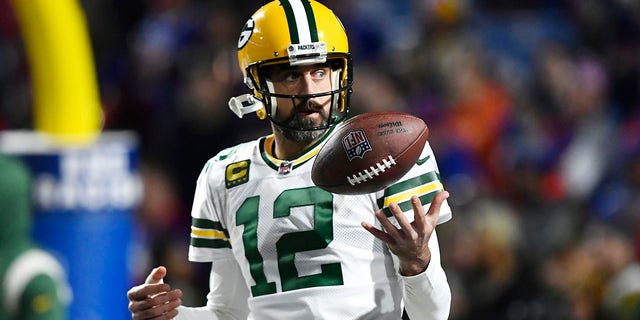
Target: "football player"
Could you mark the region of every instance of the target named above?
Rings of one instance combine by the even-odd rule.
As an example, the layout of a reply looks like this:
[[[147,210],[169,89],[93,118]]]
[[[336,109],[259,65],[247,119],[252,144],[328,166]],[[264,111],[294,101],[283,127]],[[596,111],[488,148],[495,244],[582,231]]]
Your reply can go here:
[[[129,308],[134,319],[364,319],[401,319],[404,309],[411,319],[447,319],[450,310],[451,293],[441,262],[435,226],[452,218],[432,150],[427,142],[418,162],[400,181],[376,193],[359,195],[332,194],[313,185],[310,174],[314,158],[334,127],[347,116],[353,78],[353,68],[344,27],[334,13],[323,5],[313,0],[277,0],[262,6],[244,25],[238,43],[238,58],[250,93],[230,99],[229,106],[239,117],[255,111],[261,119],[270,119],[272,134],[222,151],[207,162],[198,178],[192,211],[191,239],[189,257],[190,261],[211,263],[210,288],[205,307],[193,308],[181,306],[181,291],[161,282],[167,271],[164,267],[154,268],[144,284],[134,287],[128,292]]]

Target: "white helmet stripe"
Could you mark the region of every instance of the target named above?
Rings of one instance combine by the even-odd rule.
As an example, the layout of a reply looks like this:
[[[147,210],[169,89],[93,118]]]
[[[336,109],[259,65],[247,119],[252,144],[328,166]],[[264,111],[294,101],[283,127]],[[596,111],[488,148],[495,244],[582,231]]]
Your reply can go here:
[[[311,36],[309,27],[309,23],[307,19],[307,14],[305,8],[300,0],[291,0],[290,3],[295,17],[298,35],[299,39],[299,43],[311,43]]]

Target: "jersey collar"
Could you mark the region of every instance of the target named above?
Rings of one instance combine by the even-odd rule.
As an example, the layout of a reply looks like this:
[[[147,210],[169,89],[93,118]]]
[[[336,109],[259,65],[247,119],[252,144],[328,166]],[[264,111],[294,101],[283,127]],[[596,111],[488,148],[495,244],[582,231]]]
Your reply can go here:
[[[305,150],[296,158],[292,160],[283,160],[277,159],[274,155],[275,140],[273,134],[267,136],[262,138],[259,144],[261,155],[267,165],[276,170],[281,170],[282,167],[287,166],[292,170],[302,165],[314,157],[320,150],[330,135],[334,128],[330,128],[326,134],[322,138]]]

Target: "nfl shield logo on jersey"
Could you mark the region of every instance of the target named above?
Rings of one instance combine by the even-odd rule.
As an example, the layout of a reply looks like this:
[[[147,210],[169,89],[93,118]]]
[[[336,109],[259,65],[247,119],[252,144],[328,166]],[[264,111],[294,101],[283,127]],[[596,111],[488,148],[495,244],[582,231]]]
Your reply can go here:
[[[290,173],[292,169],[293,165],[293,163],[289,161],[282,161],[280,165],[278,171],[280,175],[284,175]]]
[[[352,130],[343,137],[342,142],[344,148],[350,162],[357,157],[362,158],[367,151],[371,151],[372,149],[364,131],[361,128],[356,130]]]

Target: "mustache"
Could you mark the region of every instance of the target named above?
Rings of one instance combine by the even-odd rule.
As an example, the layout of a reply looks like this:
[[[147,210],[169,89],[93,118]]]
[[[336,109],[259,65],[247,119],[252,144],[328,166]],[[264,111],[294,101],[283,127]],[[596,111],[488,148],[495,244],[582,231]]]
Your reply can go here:
[[[286,118],[283,122],[288,123],[292,121],[296,121],[299,119],[298,116],[298,112],[303,111],[316,111],[321,112],[323,108],[321,104],[313,100],[309,99],[307,99],[297,104],[296,105],[294,101],[294,109],[290,116]]]
[[[295,110],[297,111],[310,110],[314,110],[314,111],[322,109],[322,105],[316,101],[311,99],[306,99],[297,104],[296,105],[294,100]]]

